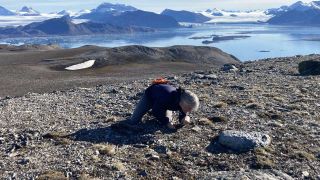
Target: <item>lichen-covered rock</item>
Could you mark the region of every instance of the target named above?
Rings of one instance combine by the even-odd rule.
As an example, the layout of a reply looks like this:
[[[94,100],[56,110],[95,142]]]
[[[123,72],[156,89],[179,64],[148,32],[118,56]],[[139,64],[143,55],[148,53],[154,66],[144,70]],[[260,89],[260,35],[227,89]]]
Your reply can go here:
[[[306,61],[300,62],[299,65],[299,73],[302,75],[320,75],[320,60],[308,60]]]
[[[241,131],[227,130],[222,132],[219,136],[219,143],[233,150],[243,152],[248,151],[257,147],[264,147],[268,146],[271,142],[271,139],[269,135],[258,132],[249,132]]]

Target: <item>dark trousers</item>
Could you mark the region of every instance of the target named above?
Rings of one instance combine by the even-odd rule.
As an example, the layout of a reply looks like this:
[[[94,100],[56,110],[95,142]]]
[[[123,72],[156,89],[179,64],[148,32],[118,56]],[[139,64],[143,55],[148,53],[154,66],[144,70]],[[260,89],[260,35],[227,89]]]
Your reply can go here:
[[[145,94],[144,94],[142,98],[141,98],[134,111],[130,119],[130,124],[137,124],[141,122],[142,118],[152,107],[152,103]],[[168,110],[166,112],[166,117],[170,118],[168,119],[171,120],[172,118],[172,111]]]

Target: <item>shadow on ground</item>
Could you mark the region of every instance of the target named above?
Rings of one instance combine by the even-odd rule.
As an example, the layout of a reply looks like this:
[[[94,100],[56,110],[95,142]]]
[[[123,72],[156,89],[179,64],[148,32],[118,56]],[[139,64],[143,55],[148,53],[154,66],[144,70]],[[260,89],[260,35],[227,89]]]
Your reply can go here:
[[[123,126],[123,121],[118,122],[104,128],[88,129],[82,129],[72,134],[66,136],[75,141],[85,141],[95,143],[108,143],[116,145],[143,144],[149,145],[155,143],[155,133],[162,133],[166,134],[169,133],[173,133],[176,131],[169,130],[165,127],[159,124],[156,120],[152,119],[138,125],[130,128]]]

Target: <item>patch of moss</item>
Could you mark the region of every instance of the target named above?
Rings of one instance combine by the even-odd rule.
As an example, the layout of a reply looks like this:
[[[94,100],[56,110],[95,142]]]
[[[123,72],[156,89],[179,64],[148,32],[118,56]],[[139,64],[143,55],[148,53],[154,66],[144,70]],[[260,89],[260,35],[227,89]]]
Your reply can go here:
[[[100,154],[103,155],[113,156],[116,152],[116,147],[114,145],[108,144],[98,144],[100,145],[96,145],[95,148],[97,148]]]
[[[256,103],[250,103],[246,105],[246,108],[251,109],[261,109],[262,107],[260,104]]]
[[[225,99],[227,100],[223,100],[223,102],[229,105],[235,105],[239,104],[239,101],[234,99]]]
[[[202,118],[199,120],[199,124],[202,125],[209,125],[209,126],[213,125],[212,121],[207,118]]]
[[[60,138],[64,138],[66,135],[64,133],[58,132],[52,132],[50,133],[44,134],[42,137],[46,139],[54,139],[55,140]]]
[[[63,138],[58,138],[60,139],[56,139],[56,143],[59,145],[66,145],[71,144],[71,141],[69,139]]]
[[[305,160],[312,161],[316,159],[314,155],[310,153],[303,151],[294,151],[293,158],[295,158],[303,160],[303,159]]]
[[[125,165],[124,167],[123,163],[119,162],[117,162],[113,163],[113,166],[112,166],[115,170],[119,171],[123,171],[121,172],[125,171]]]
[[[275,165],[273,161],[267,157],[259,155],[256,155],[255,164],[254,163],[255,168],[260,169],[270,169],[274,167]]]
[[[35,179],[39,180],[66,180],[69,178],[65,177],[65,176],[63,172],[55,171],[46,171],[48,172],[44,172],[44,173],[39,175],[38,178]]]
[[[67,135],[63,133],[57,132],[51,132],[53,133],[48,133],[42,136],[45,139],[51,139],[56,141],[54,142],[58,145],[67,145],[71,143],[71,141],[65,137],[67,136]]]
[[[273,99],[279,102],[284,102],[285,100],[281,97],[277,96],[274,96]]]
[[[212,106],[215,108],[223,108],[228,106],[228,104],[224,102],[220,102],[216,103]]]
[[[98,180],[98,178],[94,178],[89,175],[90,174],[83,173],[79,175],[78,180]]]

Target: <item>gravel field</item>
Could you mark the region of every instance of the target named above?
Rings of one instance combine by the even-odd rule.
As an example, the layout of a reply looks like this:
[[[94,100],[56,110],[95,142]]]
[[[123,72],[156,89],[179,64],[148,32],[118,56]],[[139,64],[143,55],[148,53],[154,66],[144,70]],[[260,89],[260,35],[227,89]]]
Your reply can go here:
[[[238,71],[224,71],[219,67],[206,70],[174,75],[166,77],[175,86],[181,86],[196,93],[199,97],[201,105],[199,110],[191,114],[192,124],[171,132],[158,124],[150,114],[145,117],[140,131],[112,128],[114,124],[126,119],[130,116],[143,91],[155,77],[146,79],[132,80],[116,84],[104,84],[89,88],[80,87],[64,91],[57,91],[50,93],[29,93],[20,97],[12,98],[8,97],[0,99],[0,178],[5,179],[136,179],[142,178],[149,179],[313,179],[320,179],[320,76],[300,76],[298,72],[298,63],[305,60],[320,59],[320,55],[310,55],[292,57],[268,59],[237,64]],[[272,138],[270,146],[257,148],[245,152],[240,152],[223,147],[216,141],[223,130],[235,130],[247,132],[260,132],[268,134]]]

